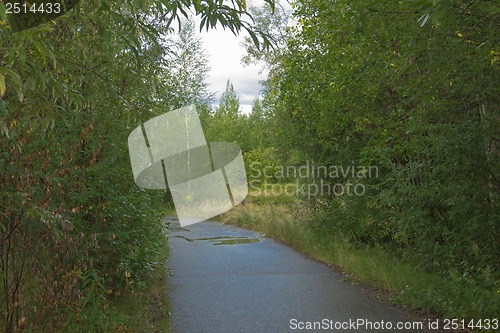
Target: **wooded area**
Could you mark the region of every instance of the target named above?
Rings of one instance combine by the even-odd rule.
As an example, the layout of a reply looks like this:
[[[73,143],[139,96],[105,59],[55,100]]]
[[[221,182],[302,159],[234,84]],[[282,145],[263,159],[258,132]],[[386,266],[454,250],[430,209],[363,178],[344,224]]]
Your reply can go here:
[[[499,179],[499,93],[498,4],[488,1],[477,1],[381,3],[377,2],[324,1],[299,1],[295,13],[300,26],[290,30],[284,51],[277,56],[272,52],[263,56],[271,69],[264,104],[269,105],[275,119],[275,146],[285,161],[295,163],[310,159],[325,165],[377,165],[380,169],[378,178],[365,180],[370,191],[367,195],[335,198],[329,203],[322,228],[338,231],[354,242],[386,244],[421,256],[423,263],[465,280],[474,277],[494,284],[498,277]]]
[[[103,0],[79,3],[66,14],[47,23],[13,34],[4,7],[0,3],[0,326],[6,332],[109,332],[127,329],[127,319],[110,305],[122,288],[140,288],[157,263],[157,253],[164,244],[162,218],[171,201],[168,192],[143,190],[134,185],[126,141],[131,130],[157,115],[190,104],[196,104],[208,141],[236,142],[243,150],[249,181],[256,178],[253,170],[278,170],[279,166],[300,166],[313,161],[317,166],[378,168],[371,178],[345,175],[320,179],[331,184],[360,184],[367,190],[361,195],[298,195],[303,205],[312,208],[307,228],[331,238],[340,238],[356,247],[381,248],[402,260],[418,260],[420,270],[436,273],[460,289],[470,304],[469,310],[455,307],[456,314],[470,315],[470,308],[487,319],[498,315],[499,297],[500,146],[499,5],[494,1],[392,1],[294,0],[292,15],[270,0],[267,7],[247,9],[246,1],[190,0]],[[234,87],[229,81],[219,105],[212,109],[213,97],[205,81],[209,68],[194,23],[183,18],[191,11],[201,16],[202,29],[217,26],[248,33],[246,62],[260,63],[269,72],[262,98],[255,101],[251,114],[242,114]],[[290,183],[290,177],[264,177],[262,172],[257,183]],[[438,294],[444,307],[453,307],[445,297]],[[471,287],[484,292],[471,295]]]
[[[197,77],[178,76],[187,60],[182,54],[191,52],[185,35],[176,39],[172,29],[178,29],[177,23],[190,11],[202,17],[203,28],[223,26],[235,32],[251,29],[243,1],[234,1],[226,5],[213,0],[195,1],[188,0],[172,1],[113,0],[109,1],[83,1],[66,14],[50,22],[12,34],[5,7],[0,3],[0,206],[0,288],[1,330],[5,332],[108,332],[126,328],[126,319],[109,306],[116,293],[126,287],[139,287],[147,274],[156,264],[156,253],[165,242],[160,221],[167,207],[168,196],[164,193],[141,190],[134,184],[128,155],[127,136],[131,130],[150,118],[188,103],[208,105],[197,100],[205,97],[198,86],[189,86],[196,94],[189,95],[186,84],[196,84]]]

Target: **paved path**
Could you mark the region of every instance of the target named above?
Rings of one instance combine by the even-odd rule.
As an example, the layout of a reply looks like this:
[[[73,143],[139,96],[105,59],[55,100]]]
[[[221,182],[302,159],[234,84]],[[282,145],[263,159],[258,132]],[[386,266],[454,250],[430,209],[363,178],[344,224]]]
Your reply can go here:
[[[293,332],[418,332],[414,330],[395,329],[398,322],[412,323],[411,319],[399,310],[377,302],[361,289],[344,281],[344,277],[330,268],[304,256],[273,240],[264,238],[258,233],[215,222],[202,222],[183,229],[175,221],[169,240],[171,251],[167,265],[173,275],[169,277],[169,293],[172,316],[171,320],[173,333],[221,333],[254,332],[270,333]],[[323,321],[330,329],[299,329],[308,322]],[[377,330],[375,325],[381,321],[393,323],[393,330]],[[357,327],[348,325],[359,320],[373,323],[371,328],[362,323]]]

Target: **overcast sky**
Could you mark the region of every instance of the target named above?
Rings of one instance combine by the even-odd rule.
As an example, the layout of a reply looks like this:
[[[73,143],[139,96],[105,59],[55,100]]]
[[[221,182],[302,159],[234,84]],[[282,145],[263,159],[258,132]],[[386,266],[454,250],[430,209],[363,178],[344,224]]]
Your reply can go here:
[[[220,98],[226,87],[226,84],[228,79],[232,82],[236,92],[238,94],[242,111],[246,113],[250,112],[253,100],[257,98],[262,87],[258,82],[266,78],[264,74],[258,74],[260,68],[254,65],[245,66],[240,62],[245,53],[245,49],[241,46],[241,42],[246,34],[241,33],[238,37],[234,35],[228,30],[223,30],[220,28],[216,30],[203,31],[201,34],[204,46],[209,56],[209,61],[211,69],[208,79],[210,90],[216,94],[216,104],[218,104]]]
[[[231,81],[239,98],[242,111],[246,113],[250,112],[253,100],[257,98],[263,87],[258,82],[265,79],[266,73],[258,74],[260,66],[251,65],[245,66],[240,62],[245,53],[245,49],[240,45],[246,35],[249,35],[243,30],[238,37],[228,30],[223,30],[220,26],[216,29],[210,29],[208,32],[204,29],[200,34],[205,48],[209,57],[209,61],[211,69],[208,80],[209,85],[212,92],[216,93],[216,100],[215,104],[218,105],[221,96],[225,89],[227,80]],[[264,4],[263,0],[252,0],[247,2],[247,6],[260,6]],[[199,27],[199,20],[197,25]]]

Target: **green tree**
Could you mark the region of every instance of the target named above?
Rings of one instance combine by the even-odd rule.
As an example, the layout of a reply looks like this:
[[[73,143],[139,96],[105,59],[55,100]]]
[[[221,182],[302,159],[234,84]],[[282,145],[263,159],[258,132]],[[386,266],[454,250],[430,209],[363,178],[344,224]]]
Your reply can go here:
[[[233,84],[228,80],[226,86],[224,93],[222,94],[219,106],[216,108],[215,112],[230,119],[237,119],[241,114],[240,106],[239,102],[239,98],[235,91]]]
[[[249,140],[249,145],[252,149],[256,149],[272,147],[276,144],[273,139],[276,125],[273,123],[272,110],[259,98],[255,99],[250,113],[247,118],[247,124],[249,135],[248,142]]]
[[[214,110],[210,118],[208,128],[206,132],[208,140],[214,142],[230,142],[239,145],[244,152],[250,149],[248,141],[248,132],[246,116],[242,114],[240,109],[239,98],[235,91],[233,84],[228,79],[226,86],[226,88],[221,97],[219,105]]]
[[[267,6],[253,6],[248,9],[254,20],[256,28],[267,35],[270,42],[270,46],[265,48],[257,47],[251,37],[246,37],[242,43],[247,52],[242,60],[245,65],[250,63],[262,65],[264,69],[271,73],[270,77],[277,75],[280,70],[282,70],[281,59],[286,51],[286,43],[291,35],[292,17],[291,10],[284,8],[278,0],[276,10]]]
[[[201,108],[207,109],[213,99],[213,94],[209,92],[207,80],[208,74],[210,67],[208,63],[208,56],[206,52],[203,48],[201,38],[196,33],[194,22],[191,19],[182,21],[181,28],[177,38],[174,37],[170,43],[171,49],[165,60],[164,74],[159,78],[168,88],[163,99],[165,102],[170,104],[172,109],[194,104]]]
[[[134,184],[128,157],[127,137],[132,128],[170,108],[161,93],[171,87],[159,80],[168,66],[168,55],[175,46],[165,42],[173,21],[187,15],[189,7],[202,17],[203,28],[220,24],[235,32],[252,27],[243,18],[246,14],[244,1],[234,1],[231,6],[219,5],[218,1],[130,1],[82,2],[67,14],[39,26],[12,34],[4,4],[0,3],[0,309],[2,330],[6,332],[29,331],[59,332],[64,331],[106,332],[114,330],[124,317],[114,315],[110,302],[117,291],[125,286],[140,285],[142,279],[155,265],[155,252],[163,242],[160,222],[166,198],[162,192],[141,190]]]
[[[304,0],[295,2],[295,19],[299,24],[291,30],[279,62],[279,70],[270,74],[264,100],[272,105],[281,151],[288,152],[298,149],[302,159],[311,159],[326,166],[375,165],[380,169],[378,179],[332,179],[336,182],[357,181],[366,185],[367,191],[364,196],[344,196],[332,198],[322,227],[355,243],[379,244],[420,259],[424,268],[435,270],[460,283],[480,283],[488,288],[498,282],[498,265],[495,250],[498,246],[499,219],[498,106],[498,45],[495,40],[498,9],[492,2],[448,2],[412,1],[403,3],[371,1],[360,3],[349,1],[321,1]],[[485,301],[479,297],[470,301],[480,308]]]

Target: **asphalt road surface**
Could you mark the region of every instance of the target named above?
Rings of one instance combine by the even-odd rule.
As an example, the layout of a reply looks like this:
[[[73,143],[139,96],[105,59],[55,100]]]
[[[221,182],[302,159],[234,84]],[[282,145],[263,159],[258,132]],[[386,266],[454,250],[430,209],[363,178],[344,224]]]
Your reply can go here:
[[[247,332],[277,333],[284,332],[420,332],[418,329],[403,329],[397,325],[413,325],[415,320],[398,309],[379,302],[371,297],[368,292],[345,281],[345,277],[327,266],[307,258],[284,245],[262,236],[258,233],[215,222],[201,222],[182,229],[175,220],[169,238],[171,250],[167,266],[171,274],[168,279],[171,311],[171,322],[173,333],[224,333]]]

